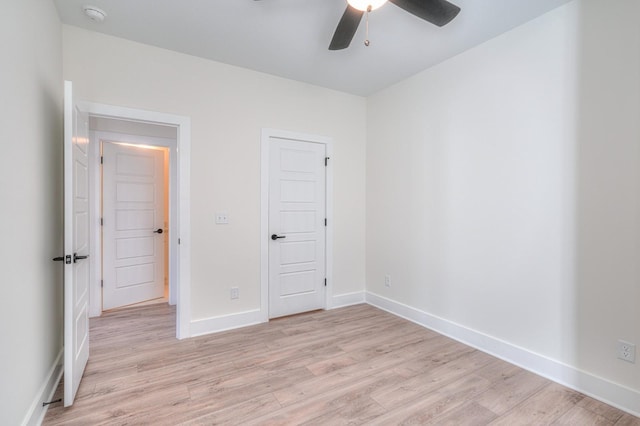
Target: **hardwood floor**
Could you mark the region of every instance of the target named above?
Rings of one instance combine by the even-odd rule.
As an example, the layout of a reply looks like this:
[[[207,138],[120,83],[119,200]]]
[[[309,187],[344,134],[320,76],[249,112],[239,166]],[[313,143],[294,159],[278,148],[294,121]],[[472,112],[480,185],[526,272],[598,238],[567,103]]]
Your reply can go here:
[[[175,310],[163,304],[113,311],[91,321],[91,356],[74,405],[66,410],[60,403],[50,406],[44,425],[219,424],[264,425],[291,424],[339,425],[346,424],[396,425],[401,424],[484,425],[552,424],[557,425],[640,425],[640,419],[366,304],[329,311],[320,311],[274,320],[266,324],[179,341],[175,339]],[[56,397],[62,397],[62,385],[57,390]]]

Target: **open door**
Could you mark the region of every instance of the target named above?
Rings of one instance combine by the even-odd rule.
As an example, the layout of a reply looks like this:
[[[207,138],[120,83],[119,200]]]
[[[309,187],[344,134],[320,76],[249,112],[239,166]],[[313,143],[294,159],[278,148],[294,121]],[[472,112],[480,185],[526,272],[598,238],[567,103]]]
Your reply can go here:
[[[73,98],[71,81],[65,81],[64,100],[64,269],[64,407],[72,405],[82,377],[89,355],[89,319],[88,315],[89,301],[89,263],[86,259],[89,255],[89,198],[88,149],[89,145],[88,124],[88,114],[79,110]]]

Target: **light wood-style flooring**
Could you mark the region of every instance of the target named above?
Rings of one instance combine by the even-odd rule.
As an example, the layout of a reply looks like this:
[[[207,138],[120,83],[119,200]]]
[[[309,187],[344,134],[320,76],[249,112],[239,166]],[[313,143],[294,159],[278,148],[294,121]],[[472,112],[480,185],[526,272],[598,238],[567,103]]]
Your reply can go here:
[[[186,424],[296,425],[301,424],[329,425],[360,424],[383,425],[412,424],[461,425],[640,425],[640,419],[407,321],[367,305],[360,305],[328,311],[319,311],[270,321],[265,324],[179,341],[175,339],[175,309],[163,304],[113,311],[91,321],[91,356],[74,405],[66,410],[60,403],[50,406],[44,425],[121,425],[144,424],[163,425]],[[58,387],[56,397],[62,397],[62,386]]]

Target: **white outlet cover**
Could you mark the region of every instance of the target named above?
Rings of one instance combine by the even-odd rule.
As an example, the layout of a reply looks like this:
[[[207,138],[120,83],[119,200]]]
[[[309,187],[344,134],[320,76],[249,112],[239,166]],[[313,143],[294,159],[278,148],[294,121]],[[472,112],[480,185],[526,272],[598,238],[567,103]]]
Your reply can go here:
[[[215,220],[216,224],[228,224],[229,222],[229,217],[227,213],[215,213]]]
[[[636,348],[635,344],[634,344],[620,340],[618,343],[618,358],[631,363],[635,363],[635,358]]]
[[[238,299],[239,297],[239,288],[237,287],[232,287],[230,293],[231,299]]]

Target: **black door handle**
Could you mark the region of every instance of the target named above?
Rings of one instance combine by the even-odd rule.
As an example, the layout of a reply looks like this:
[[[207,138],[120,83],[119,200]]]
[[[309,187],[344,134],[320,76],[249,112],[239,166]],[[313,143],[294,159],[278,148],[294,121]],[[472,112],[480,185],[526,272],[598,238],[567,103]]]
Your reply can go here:
[[[154,233],[161,234],[163,233],[163,229],[159,228],[157,230],[153,231]]]
[[[271,237],[272,240],[283,239],[287,237],[285,236],[279,236],[276,234],[272,234]]]
[[[87,259],[90,256],[88,255],[77,255],[77,253],[74,253],[73,258],[73,263],[76,263],[78,259],[79,260]]]
[[[67,256],[62,256],[53,258],[52,260],[55,261],[64,261],[66,265],[67,264],[71,264],[71,256],[69,255],[65,255]]]

